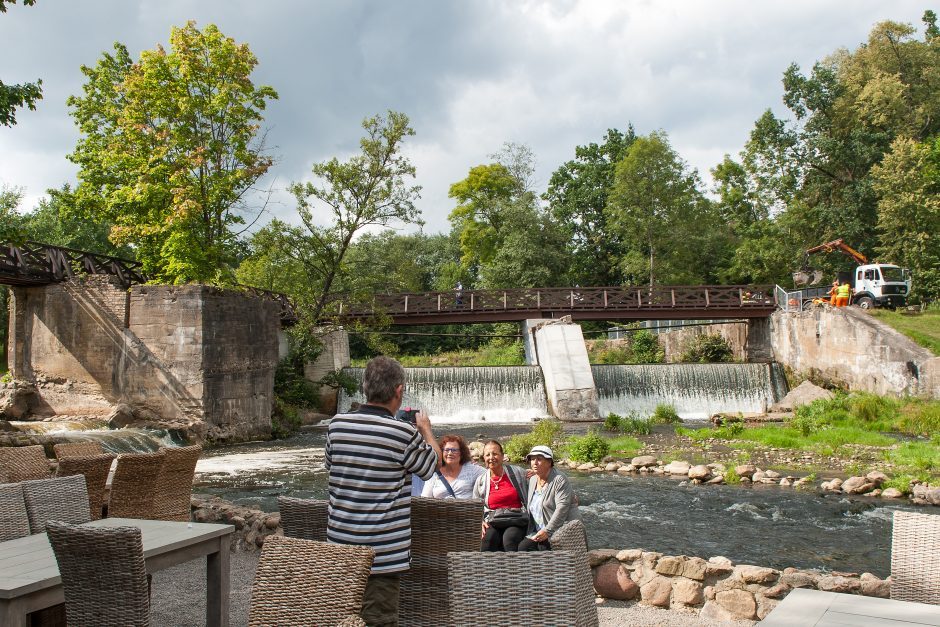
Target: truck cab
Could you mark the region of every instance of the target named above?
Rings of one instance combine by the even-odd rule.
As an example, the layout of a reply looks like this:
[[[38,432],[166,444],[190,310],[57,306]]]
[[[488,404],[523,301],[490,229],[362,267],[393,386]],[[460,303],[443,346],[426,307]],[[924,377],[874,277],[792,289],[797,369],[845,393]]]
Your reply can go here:
[[[893,308],[905,306],[911,287],[911,275],[909,270],[903,269],[896,265],[875,263],[871,264],[860,265],[855,269],[853,286],[854,290],[852,302],[865,310],[877,306]]]

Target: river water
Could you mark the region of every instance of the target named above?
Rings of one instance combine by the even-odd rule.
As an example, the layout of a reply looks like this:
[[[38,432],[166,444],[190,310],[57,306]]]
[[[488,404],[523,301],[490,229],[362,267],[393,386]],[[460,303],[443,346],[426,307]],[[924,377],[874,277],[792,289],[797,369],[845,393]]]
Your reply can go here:
[[[885,578],[890,572],[890,539],[892,511],[913,508],[909,505],[862,497],[853,498],[765,486],[694,486],[664,477],[622,476],[605,473],[589,474],[566,470],[579,497],[591,548],[640,548],[669,554],[708,557],[722,555],[736,562],[779,568],[794,567],[872,573]],[[287,495],[305,498],[326,498],[326,473],[322,459],[326,429],[316,429],[279,442],[254,443],[207,451],[197,466],[196,493],[215,495],[243,505],[276,512],[276,496]],[[474,424],[434,429],[437,434],[456,432],[471,440],[495,437],[499,439],[528,430],[528,426]]]

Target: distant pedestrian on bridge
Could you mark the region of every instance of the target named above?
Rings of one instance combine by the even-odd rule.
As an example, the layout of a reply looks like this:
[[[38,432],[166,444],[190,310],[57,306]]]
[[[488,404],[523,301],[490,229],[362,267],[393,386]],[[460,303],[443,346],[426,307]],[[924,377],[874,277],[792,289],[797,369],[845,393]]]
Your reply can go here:
[[[454,288],[455,294],[455,303],[459,306],[463,304],[462,298],[463,294],[463,289],[462,284],[459,280]]]

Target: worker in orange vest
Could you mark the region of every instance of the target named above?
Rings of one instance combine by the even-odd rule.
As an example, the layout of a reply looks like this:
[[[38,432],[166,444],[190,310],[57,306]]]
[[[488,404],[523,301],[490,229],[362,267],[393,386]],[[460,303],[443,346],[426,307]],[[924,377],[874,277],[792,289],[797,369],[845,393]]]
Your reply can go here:
[[[837,307],[843,307],[848,306],[850,297],[850,287],[848,282],[844,282],[838,286],[837,295]]]
[[[830,305],[834,307],[837,306],[837,294],[839,286],[839,282],[837,278],[837,280],[833,281],[832,286],[828,293],[830,297]]]

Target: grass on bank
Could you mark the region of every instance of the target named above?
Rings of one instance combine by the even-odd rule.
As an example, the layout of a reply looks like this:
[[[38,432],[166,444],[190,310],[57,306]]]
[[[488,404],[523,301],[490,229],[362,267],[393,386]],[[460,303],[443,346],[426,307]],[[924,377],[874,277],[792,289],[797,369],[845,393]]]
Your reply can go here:
[[[496,340],[476,349],[469,349],[422,355],[405,355],[395,357],[404,367],[462,367],[485,366],[516,366],[525,365],[524,349],[521,341]],[[368,358],[353,359],[351,365],[355,367],[364,367],[369,360]]]
[[[910,338],[918,344],[928,349],[935,355],[940,355],[940,309],[929,309],[917,314],[909,314],[883,309],[875,309],[870,311],[871,315],[894,328]]]

